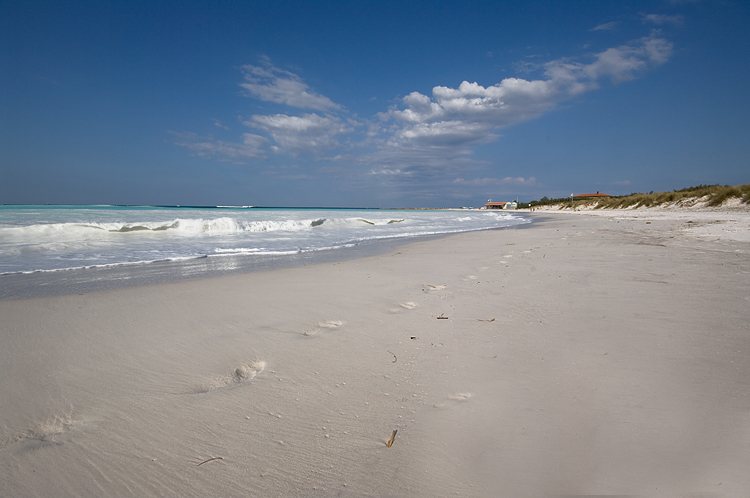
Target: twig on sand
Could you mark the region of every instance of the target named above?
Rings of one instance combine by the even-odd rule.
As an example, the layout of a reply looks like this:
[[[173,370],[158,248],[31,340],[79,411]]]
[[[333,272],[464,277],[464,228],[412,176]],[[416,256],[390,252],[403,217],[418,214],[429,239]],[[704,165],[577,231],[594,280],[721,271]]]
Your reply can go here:
[[[439,319],[446,319],[446,320],[450,317],[444,316],[444,313],[440,313],[442,314],[436,318]]]
[[[390,351],[387,351],[394,356],[394,359],[392,363],[396,363],[397,362],[397,358],[395,354]]]
[[[392,445],[395,439],[396,433],[397,435],[398,430],[393,430],[390,440],[386,442],[386,446],[390,448]]]
[[[211,461],[218,460],[223,460],[223,457],[215,457],[211,458],[202,462],[198,463],[197,466],[200,466]]]
[[[491,318],[493,319],[477,319],[477,321],[495,322],[495,318]]]

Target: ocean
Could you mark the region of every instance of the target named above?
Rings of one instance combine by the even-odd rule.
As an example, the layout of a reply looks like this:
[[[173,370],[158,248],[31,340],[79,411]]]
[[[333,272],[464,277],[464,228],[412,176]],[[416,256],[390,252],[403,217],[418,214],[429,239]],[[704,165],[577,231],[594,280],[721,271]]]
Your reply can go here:
[[[45,294],[122,285],[125,280],[132,285],[288,266],[335,259],[356,253],[362,253],[423,237],[508,227],[530,223],[529,219],[518,213],[476,210],[414,210],[287,208],[264,208],[244,206],[190,207],[168,206],[55,206],[3,205],[0,211],[0,299]],[[33,288],[40,287],[49,289],[61,285],[63,289],[48,291]]]

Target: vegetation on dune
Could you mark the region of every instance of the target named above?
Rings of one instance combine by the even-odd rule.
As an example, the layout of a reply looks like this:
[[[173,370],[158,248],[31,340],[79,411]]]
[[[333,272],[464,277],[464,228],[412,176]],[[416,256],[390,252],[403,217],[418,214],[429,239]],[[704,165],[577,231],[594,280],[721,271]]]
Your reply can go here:
[[[563,208],[570,208],[582,202],[578,201],[572,201],[570,197],[564,198],[549,198],[545,196],[539,200],[531,201],[528,205],[524,206],[519,205],[519,207],[531,207],[553,205],[559,205]]]
[[[704,202],[710,207],[719,207],[726,201],[733,198],[739,198],[741,203],[750,205],[750,183],[736,186],[722,185],[702,185],[666,192],[633,193],[626,196],[601,197],[582,199],[560,198],[550,199],[546,197],[529,203],[530,207],[550,205],[559,205],[561,209],[566,208],[573,208],[593,205],[595,209],[618,209],[633,207],[651,207],[660,206],[667,203],[674,203],[679,202],[686,205],[693,204],[699,201]]]

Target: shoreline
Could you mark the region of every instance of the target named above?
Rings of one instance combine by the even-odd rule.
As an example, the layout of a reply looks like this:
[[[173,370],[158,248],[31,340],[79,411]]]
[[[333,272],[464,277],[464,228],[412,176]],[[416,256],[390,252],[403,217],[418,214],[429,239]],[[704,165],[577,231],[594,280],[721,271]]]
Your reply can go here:
[[[308,251],[295,254],[206,256],[176,260],[127,263],[66,269],[9,273],[0,275],[0,301],[92,292],[122,288],[171,283],[275,270],[346,261],[385,254],[405,245],[457,235],[450,233],[416,236],[405,238],[394,237],[360,243],[354,246],[316,251]],[[485,230],[501,230],[513,228],[531,228],[533,222],[512,226]],[[525,213],[524,218],[536,218]]]
[[[471,232],[407,244],[383,254],[344,261],[174,283],[0,302],[3,346],[0,355],[0,494],[8,496],[97,495],[236,496],[529,496],[629,494],[648,496],[695,493],[740,497],[750,489],[744,462],[749,461],[750,366],[747,361],[750,255],[747,244],[727,238],[710,239],[682,231],[682,222],[539,214],[530,229]],[[399,430],[391,448],[385,445],[394,430]]]
[[[46,217],[34,210],[21,209],[4,216],[0,251],[4,256],[0,277],[0,300],[91,291],[177,281],[338,261],[379,254],[408,243],[462,232],[495,228],[529,221],[527,216],[501,213],[484,213],[466,216],[443,210],[433,213],[398,216],[383,210],[260,209],[256,211],[231,209],[222,217],[206,210],[188,208],[183,212],[173,208],[156,209],[140,208],[124,212],[114,207],[108,211],[95,206],[90,209],[52,209]]]

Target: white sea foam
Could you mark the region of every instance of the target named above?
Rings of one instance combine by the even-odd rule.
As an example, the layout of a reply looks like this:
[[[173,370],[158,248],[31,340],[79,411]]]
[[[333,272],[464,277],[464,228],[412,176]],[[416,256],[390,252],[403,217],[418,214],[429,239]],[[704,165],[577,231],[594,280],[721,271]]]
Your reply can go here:
[[[524,217],[510,213],[404,210],[342,210],[222,208],[135,208],[104,206],[70,207],[42,207],[0,206],[0,274],[57,270],[235,255],[280,256],[335,249],[383,239],[398,239],[496,228],[529,222]]]

